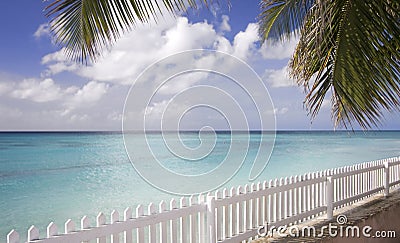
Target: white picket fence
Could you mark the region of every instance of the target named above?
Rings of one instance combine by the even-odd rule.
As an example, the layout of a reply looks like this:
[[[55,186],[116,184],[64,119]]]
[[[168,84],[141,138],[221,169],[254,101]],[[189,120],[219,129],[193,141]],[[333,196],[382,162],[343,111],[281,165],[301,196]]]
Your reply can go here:
[[[38,228],[31,226],[29,230],[27,242],[47,243],[56,242],[119,242],[182,243],[245,242],[257,238],[257,229],[266,223],[272,226],[290,225],[302,222],[326,213],[328,219],[332,219],[334,210],[379,193],[389,195],[389,189],[400,185],[400,157],[395,157],[334,169],[311,173],[303,175],[266,181],[248,186],[226,189],[210,194],[181,198],[179,204],[173,198],[168,205],[163,201],[157,206],[151,202],[146,209],[141,205],[136,208],[135,217],[132,216],[132,209],[128,208],[124,211],[122,220],[117,210],[111,213],[110,221],[106,222],[106,216],[102,212],[96,217],[96,226],[90,226],[88,217],[84,216],[81,220],[79,230],[71,219],[66,222],[62,234],[54,223],[50,223],[47,228],[47,237],[40,240]],[[7,243],[13,243],[20,242],[19,234],[13,229],[7,236]]]

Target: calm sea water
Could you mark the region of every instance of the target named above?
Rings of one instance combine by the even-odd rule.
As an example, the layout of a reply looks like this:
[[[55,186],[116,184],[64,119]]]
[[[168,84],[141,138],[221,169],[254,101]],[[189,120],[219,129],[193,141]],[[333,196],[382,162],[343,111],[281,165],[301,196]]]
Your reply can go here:
[[[92,219],[91,224],[95,226],[95,217],[100,210],[108,216],[113,209],[122,211],[128,206],[134,207],[138,205],[170,199],[174,196],[158,190],[143,181],[133,168],[125,151],[122,134],[118,133],[0,133],[0,241],[5,242],[7,233],[12,229],[16,229],[25,240],[27,228],[33,224],[39,228],[43,237],[48,223],[54,221],[62,231],[64,222],[70,218],[78,222],[83,215],[87,215]],[[259,181],[348,165],[372,160],[400,155],[400,132],[392,131],[379,132],[278,132],[273,152],[268,165],[257,181]],[[165,158],[165,166],[180,173],[191,173],[204,172],[216,167],[229,149],[230,133],[218,133],[215,148],[209,156],[200,162],[182,161],[171,155],[164,145],[158,133],[148,137],[158,156]],[[248,158],[239,172],[226,186],[248,184],[248,174],[259,143],[260,133],[252,133],[250,137],[250,146]],[[199,143],[198,133],[184,133],[182,138],[187,146],[196,147]],[[137,159],[146,160],[146,155],[137,155]]]

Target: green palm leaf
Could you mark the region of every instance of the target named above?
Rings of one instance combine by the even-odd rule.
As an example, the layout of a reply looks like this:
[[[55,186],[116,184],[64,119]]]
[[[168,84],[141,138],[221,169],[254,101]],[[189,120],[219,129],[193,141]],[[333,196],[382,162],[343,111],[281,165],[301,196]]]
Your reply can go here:
[[[261,1],[261,13],[259,16],[260,34],[263,40],[264,41],[268,40],[275,41],[279,40],[282,41],[291,37],[294,32],[295,35],[299,33],[300,27],[303,25],[305,17],[308,12],[315,2],[312,0],[286,0],[288,1],[280,0],[273,0],[269,1]]]
[[[138,23],[145,23],[153,19],[157,21],[158,17],[166,12],[172,15],[179,11],[185,11],[189,7],[196,9],[198,5],[195,0],[165,0],[161,1],[157,0],[55,0],[46,7],[46,15],[52,18],[50,22],[52,31],[57,43],[66,47],[66,54],[75,61],[86,63],[90,60],[95,61],[101,54],[103,50],[111,45],[125,32],[129,31]],[[213,2],[212,0],[202,0],[206,7]]]
[[[384,110],[398,110],[400,106],[400,57],[399,52],[400,42],[399,38],[400,32],[398,9],[398,5],[391,1],[354,1],[344,0],[324,1],[315,2],[304,17],[300,31],[300,39],[289,66],[291,76],[295,78],[298,84],[305,87],[307,94],[304,102],[312,117],[316,116],[325,98],[330,91],[332,102],[332,115],[336,126],[352,127],[354,120],[363,128],[370,128],[381,123]],[[283,36],[287,35],[290,30],[281,26],[287,26],[287,19],[281,22],[273,21],[271,29]],[[268,37],[269,29],[260,29],[263,35]],[[287,13],[284,16],[294,16]],[[303,2],[301,1],[286,1],[290,2]]]

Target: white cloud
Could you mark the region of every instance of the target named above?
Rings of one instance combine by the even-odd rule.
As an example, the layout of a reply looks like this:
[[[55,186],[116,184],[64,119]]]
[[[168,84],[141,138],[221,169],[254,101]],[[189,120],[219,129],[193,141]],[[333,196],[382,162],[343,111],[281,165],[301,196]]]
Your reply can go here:
[[[272,85],[272,87],[285,87],[296,86],[296,84],[294,80],[290,78],[288,73],[287,66],[284,67],[280,69],[266,69],[262,78]]]
[[[11,90],[13,85],[12,83],[8,83],[4,82],[5,83],[0,83],[0,95],[4,94]]]
[[[50,25],[47,23],[43,23],[45,24],[41,24],[38,28],[33,35],[34,35],[35,38],[39,38],[43,36],[49,36],[50,34]]]
[[[122,113],[114,112],[111,113],[107,115],[107,119],[113,121],[118,121],[118,122],[122,121],[122,117],[123,117]]]
[[[101,83],[95,81],[91,81],[86,84],[81,88],[79,89],[69,97],[65,101],[64,105],[66,108],[62,114],[63,115],[68,115],[73,111],[77,109],[83,109],[94,106],[96,102],[100,100],[107,92],[109,88],[109,84]]]
[[[160,102],[155,102],[146,108],[145,113],[145,115],[151,117],[153,116],[158,117],[162,116],[163,113],[165,109],[168,104],[168,101],[166,100],[164,100]]]
[[[208,74],[209,73],[203,72],[191,72],[181,76],[178,76],[166,83],[160,88],[159,93],[162,94],[175,94],[189,87],[202,80],[207,78]]]
[[[62,48],[62,49],[56,52],[48,54],[42,57],[41,63],[43,64],[47,64],[53,62],[61,62],[68,61],[68,60],[65,54],[64,56],[65,48]]]
[[[229,24],[229,16],[225,15],[222,15],[222,21],[219,27],[220,31],[224,31],[229,32],[231,31],[231,26]]]
[[[251,52],[255,47],[255,42],[259,41],[258,32],[258,25],[254,23],[250,23],[247,27],[245,31],[240,31],[234,38],[233,44],[233,48],[234,50],[233,55],[245,60],[249,56]]]
[[[300,39],[296,38],[292,37],[289,41],[283,42],[279,42],[272,44],[270,44],[264,43],[259,50],[261,54],[264,59],[272,59],[281,60],[283,59],[290,58],[294,52],[296,46],[299,40]]]
[[[190,105],[184,102],[176,102],[173,100],[163,100],[159,102],[153,102],[148,106],[146,108],[143,113],[145,117],[145,122],[147,129],[167,129],[178,126],[182,125],[182,121],[181,118],[178,125],[174,123],[178,117],[182,118],[186,116]],[[191,121],[192,125],[202,119],[196,119]]]
[[[167,52],[171,53],[175,51],[186,50],[201,47],[210,47],[214,41],[216,36],[216,33],[212,25],[205,22],[194,23],[194,24],[188,22],[188,19],[184,17],[180,17],[174,26],[166,31],[165,38],[165,43],[164,47]]]
[[[73,73],[92,81],[81,87],[64,87],[59,91],[62,97],[57,108],[57,114],[67,120],[79,122],[89,122],[97,114],[101,113],[104,120],[116,123],[121,120],[121,113],[99,111],[110,108],[108,103],[116,97],[121,97],[122,103],[126,93],[113,94],[113,98],[109,93],[110,87],[131,85],[141,72],[151,64],[159,60],[175,53],[193,49],[214,49],[234,55],[245,60],[257,53],[256,44],[258,40],[258,24],[250,23],[245,30],[241,31],[230,41],[223,34],[230,29],[228,16],[223,16],[221,24],[213,25],[206,22],[190,23],[186,17],[179,17],[172,21],[167,20],[156,25],[146,26],[139,26],[133,31],[118,40],[111,50],[95,63],[88,66],[81,66],[68,60],[62,50],[43,56],[42,63],[46,68],[42,75],[46,77],[51,77],[56,74],[63,72]],[[149,119],[157,117],[166,101],[175,94],[209,78],[209,74],[205,72],[193,72],[178,76],[163,85],[148,108]],[[193,64],[193,59],[189,59],[192,67],[210,68],[217,65],[228,71],[238,69],[235,64],[211,55],[201,57],[197,57]],[[156,80],[165,69],[161,69],[154,72],[143,80],[148,80],[139,86],[144,89],[154,88],[152,80]],[[173,73],[174,67],[166,67],[168,72]],[[218,83],[223,86],[226,82]]]
[[[87,66],[79,65],[67,59],[64,53],[64,49],[43,56],[41,62],[45,69],[42,74],[42,78],[24,79],[20,78],[7,83],[0,79],[0,94],[5,94],[0,97],[1,104],[9,104],[7,112],[10,116],[21,116],[21,120],[29,121],[33,128],[39,126],[52,129],[53,127],[91,129],[119,128],[122,118],[122,106],[130,84],[151,64],[172,54],[192,49],[213,49],[231,54],[249,62],[251,66],[262,66],[269,65],[269,59],[285,59],[293,52],[294,42],[279,45],[272,48],[257,45],[258,39],[258,24],[250,23],[244,30],[234,34],[231,40],[224,35],[231,30],[228,16],[222,16],[220,23],[212,24],[205,21],[192,24],[186,17],[179,17],[175,19],[168,19],[157,24],[143,25],[139,26],[133,31],[119,39],[114,46],[95,63]],[[193,72],[178,76],[164,84],[147,108],[146,116],[149,120],[154,121],[154,127],[158,126],[162,115],[170,98],[182,91],[197,85],[207,85],[211,83],[233,95],[235,99],[245,103],[251,101],[242,98],[230,80],[213,76],[204,72]],[[228,61],[211,55],[194,59],[188,58],[192,67],[211,68],[217,66],[222,70],[228,72],[232,71],[240,77],[241,69]],[[273,70],[265,70],[264,77],[273,87],[282,87],[295,85],[288,77],[284,68],[280,69],[282,62],[278,63]],[[78,83],[81,79],[91,81],[75,86],[66,86],[56,82],[58,74],[67,71],[69,79],[73,74],[78,76],[74,83]],[[143,89],[154,89],[155,82],[150,81],[159,78],[164,69],[160,68],[151,74],[146,74],[146,81],[137,86]],[[284,104],[278,109],[269,111],[270,113],[283,114],[292,113],[294,109]],[[168,106],[172,113],[179,112],[187,106],[182,101]],[[201,109],[198,113],[193,112],[197,117],[213,120],[217,119]],[[39,37],[46,34],[46,26],[39,27],[35,36]],[[143,117],[144,111],[135,111],[135,117]],[[173,65],[167,70],[173,73],[174,69]],[[11,122],[12,119],[3,118],[4,121]],[[208,99],[214,98],[205,96],[199,95]],[[22,126],[26,125],[21,121]],[[167,116],[172,115],[168,112]]]
[[[86,114],[82,114],[84,115],[78,114],[74,114],[70,116],[69,120],[73,122],[78,122],[87,121],[91,118]]]
[[[71,61],[66,57],[65,52],[65,48],[62,48],[62,49],[56,52],[48,54],[42,57],[41,63],[45,65],[47,65],[47,69],[42,73],[42,76],[49,76],[57,74],[65,71],[69,71],[72,72],[77,70],[80,66],[76,63]]]
[[[290,110],[286,107],[282,107],[284,108],[276,108],[274,109],[274,113],[277,115],[281,115],[285,114]]]
[[[158,25],[146,26],[140,26],[122,38],[115,44],[110,52],[104,54],[104,57],[94,64],[85,67],[77,65],[68,61],[62,51],[55,52],[47,55],[42,58],[42,63],[47,65],[47,74],[49,75],[58,73],[64,71],[71,71],[83,77],[100,81],[112,82],[122,84],[131,84],[134,79],[148,66],[152,63],[171,54],[185,50],[201,48],[208,48],[212,47],[217,35],[215,30],[212,25],[206,22],[190,23],[186,17],[178,17],[175,22],[169,21],[163,22]]]
[[[247,26],[246,30],[239,32],[235,37],[232,43],[224,37],[224,33],[217,33],[213,25],[206,22],[190,23],[186,17],[179,17],[174,21],[166,21],[153,26],[139,26],[133,31],[122,38],[115,44],[110,52],[104,54],[104,57],[99,60],[94,64],[87,66],[80,66],[69,61],[65,56],[62,50],[47,55],[42,58],[42,64],[46,65],[47,69],[44,75],[49,76],[65,71],[73,72],[83,77],[95,80],[120,84],[130,85],[146,67],[162,58],[182,51],[194,49],[211,48],[229,53],[245,60],[255,51],[255,44],[258,40],[257,24],[251,23]],[[221,24],[227,31],[228,25],[228,16],[224,16]]]
[[[68,110],[74,109],[80,106],[91,105],[101,99],[103,95],[107,93],[109,86],[108,84],[94,81],[91,81],[79,88],[75,86],[71,86],[64,88],[54,82],[54,80],[50,78],[43,79],[45,80],[27,79],[15,84],[13,91],[8,95],[12,98],[29,100],[40,103],[55,101],[59,101],[58,103],[68,107]],[[0,87],[4,87],[4,83],[0,83]]]
[[[53,80],[49,78],[42,80],[30,79],[26,79],[16,85],[15,89],[11,93],[11,97],[21,99],[28,99],[39,103],[43,102],[47,102],[59,99],[62,97],[61,89],[59,85],[55,84]]]
[[[214,44],[214,48],[215,50],[231,54],[233,53],[233,47],[230,42],[229,40],[222,36],[217,36],[216,40]]]
[[[108,84],[96,82],[97,81],[91,81],[85,85],[75,93],[74,98],[73,98],[75,102],[80,103],[92,103],[97,101],[106,93],[109,86]]]
[[[25,113],[20,112],[20,104],[19,100],[24,100],[31,101],[31,103],[25,103],[23,108],[29,110],[30,115],[35,114],[41,116],[36,112],[49,114],[54,117],[67,117],[67,120],[76,121],[81,121],[88,120],[90,117],[87,110],[95,104],[100,101],[102,97],[106,94],[109,88],[109,84],[93,81],[89,82],[80,88],[75,86],[63,87],[56,83],[50,77],[42,80],[34,79],[25,79],[19,82],[9,83],[0,82],[0,87],[8,87],[7,89],[12,91],[3,96],[2,101],[6,98],[11,98],[11,104],[16,104],[17,108],[3,108],[4,111],[7,111],[8,116],[12,117],[11,111],[18,111],[25,116]],[[94,111],[89,111],[90,115],[94,115],[98,109],[104,109],[100,104]]]

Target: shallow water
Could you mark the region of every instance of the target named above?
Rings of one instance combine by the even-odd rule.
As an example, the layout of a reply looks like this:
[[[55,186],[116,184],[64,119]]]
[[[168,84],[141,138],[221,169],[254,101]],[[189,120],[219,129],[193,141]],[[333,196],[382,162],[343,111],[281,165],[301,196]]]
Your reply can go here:
[[[108,215],[114,208],[121,212],[128,206],[134,207],[139,204],[169,200],[173,195],[157,190],[142,180],[131,164],[125,151],[122,134],[118,133],[0,133],[0,219],[0,242],[5,241],[7,233],[14,227],[25,240],[27,229],[33,224],[39,228],[43,237],[48,223],[54,221],[61,231],[64,223],[69,217],[77,222],[84,215],[90,216],[92,225],[96,224],[94,217],[101,211]],[[395,131],[375,132],[299,132],[277,132],[274,149],[267,167],[256,181],[261,181],[270,179],[343,166],[372,160],[400,155],[400,132]],[[248,142],[243,134],[243,141],[234,141],[250,145],[248,150],[229,151],[231,133],[217,133],[215,147],[209,155],[198,161],[182,160],[170,153],[159,134],[155,133],[148,136],[149,145],[165,167],[178,173],[189,174],[205,173],[218,166],[227,153],[247,154],[246,160],[237,174],[223,187],[241,185],[248,183],[248,177],[252,162],[256,155],[261,133],[252,133]],[[181,138],[187,147],[195,148],[201,144],[197,133],[190,132],[182,134]],[[135,154],[135,159],[145,161],[151,159],[145,154]],[[206,134],[203,141],[214,138]]]

